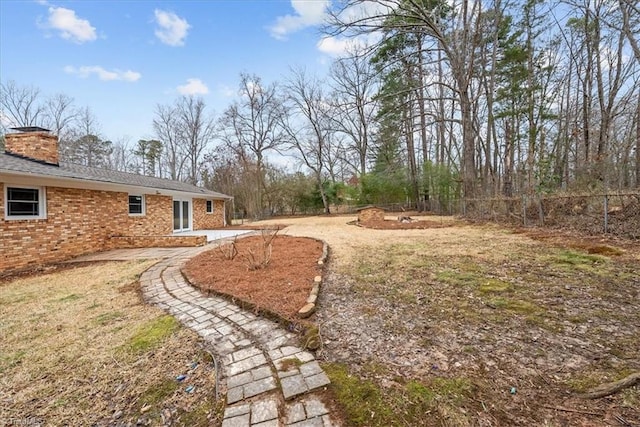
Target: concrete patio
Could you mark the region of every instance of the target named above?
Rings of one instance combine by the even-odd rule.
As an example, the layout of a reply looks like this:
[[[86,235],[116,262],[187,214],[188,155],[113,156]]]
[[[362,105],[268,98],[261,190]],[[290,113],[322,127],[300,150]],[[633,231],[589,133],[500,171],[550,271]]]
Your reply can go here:
[[[95,261],[115,261],[135,259],[151,259],[155,258],[162,259],[175,257],[179,257],[190,252],[191,247],[150,247],[146,248],[120,249],[109,250],[80,256],[67,261],[69,263]],[[175,233],[172,236],[206,236],[208,244],[212,242],[228,238],[244,235],[255,232],[255,230],[200,230]]]
[[[211,230],[199,230],[191,231],[177,232],[172,235],[177,236],[201,236],[203,235],[207,237],[207,242],[211,242],[217,240],[228,238],[232,238],[238,236],[254,232],[254,230],[248,230],[216,229]]]

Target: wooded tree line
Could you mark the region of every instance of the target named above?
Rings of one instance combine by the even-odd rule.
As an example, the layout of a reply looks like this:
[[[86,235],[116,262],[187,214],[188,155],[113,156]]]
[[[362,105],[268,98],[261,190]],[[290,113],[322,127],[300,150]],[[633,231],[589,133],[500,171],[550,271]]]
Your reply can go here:
[[[634,0],[566,0],[552,4],[538,0],[449,1],[431,0],[348,0],[335,5],[326,34],[355,40],[348,55],[334,61],[327,76],[321,77],[296,67],[278,82],[265,83],[258,75],[240,74],[237,99],[217,116],[210,113],[202,97],[182,97],[167,105],[156,105],[152,138],[128,146],[124,140],[113,142],[101,138],[97,122],[88,107],[77,109],[65,94],[43,99],[38,90],[11,82],[2,85],[3,114],[18,126],[41,125],[59,134],[66,160],[198,183],[235,196],[236,208],[253,217],[321,208],[328,212],[332,204],[401,203],[421,209],[435,208],[455,199],[549,193],[631,189],[640,186],[640,9]]]
[[[381,106],[378,117],[380,139],[389,134],[390,151],[404,149],[413,200],[442,197],[442,173],[462,185],[455,189],[467,198],[547,192],[560,190],[619,189],[640,186],[640,100],[638,35],[640,31],[640,9],[634,0],[588,0],[548,2],[536,0],[452,1],[424,0],[347,1],[332,15],[335,34],[350,36],[379,35],[379,42],[370,49],[372,61],[382,78],[377,95]]]

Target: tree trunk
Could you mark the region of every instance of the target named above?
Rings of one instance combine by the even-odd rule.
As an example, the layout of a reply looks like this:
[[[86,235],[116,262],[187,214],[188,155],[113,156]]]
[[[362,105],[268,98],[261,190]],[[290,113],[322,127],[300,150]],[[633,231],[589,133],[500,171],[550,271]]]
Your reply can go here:
[[[316,179],[317,183],[320,193],[323,204],[324,212],[326,214],[330,214],[330,207],[322,181],[322,177],[320,172],[316,172]]]
[[[463,150],[463,175],[464,197],[468,199],[474,198],[476,194],[475,137],[473,129],[471,102],[468,95],[467,88],[459,87],[460,95],[460,101],[462,128]]]
[[[421,140],[423,156],[423,163],[426,163],[429,159],[429,150],[427,137],[425,104],[424,81],[424,69],[422,49],[422,37],[418,37],[418,77],[419,81],[418,96],[418,102],[420,118],[420,122]]]
[[[409,169],[409,177],[410,181],[412,202],[414,208],[418,208],[419,195],[419,191],[417,179],[417,170],[414,141],[413,132],[413,120],[408,110],[411,103],[407,101],[407,106],[403,110],[403,117],[405,125],[405,134],[407,153],[407,158]]]
[[[422,37],[419,37],[418,42],[418,76],[419,82],[418,99],[418,103],[420,118],[420,130],[422,150],[422,157],[423,165],[427,163],[430,159],[428,138],[427,135],[427,124],[425,107],[424,70],[422,47],[423,42]],[[416,200],[419,212],[425,210],[429,199],[429,187],[425,185],[425,201],[420,198],[419,192],[417,189],[418,197]]]
[[[512,179],[513,173],[513,151],[512,147],[513,143],[512,131],[511,126],[509,121],[507,120],[505,124],[505,142],[504,165],[504,181],[503,192],[504,196],[508,197],[512,197],[513,195]]]
[[[635,169],[635,179],[636,187],[640,188],[640,92],[638,98],[636,125],[636,148]]]
[[[364,125],[362,129],[362,138],[361,145],[362,149],[359,150],[360,174],[360,178],[366,173],[367,149],[369,143],[368,138],[368,125]],[[364,113],[364,105],[359,110],[359,114],[363,124],[364,124],[367,119]]]
[[[586,63],[585,75],[583,81],[583,94],[582,117],[584,151],[585,167],[589,167],[590,155],[590,125],[592,81],[592,65],[591,61],[592,51],[592,43],[590,35],[589,26],[590,22],[589,18],[590,14],[588,8],[585,14],[585,31],[586,37],[585,41],[586,47],[586,53],[585,57]]]
[[[256,165],[256,177],[257,181],[256,196],[256,207],[259,212],[262,217],[262,211],[264,207],[264,195],[266,188],[264,177],[263,164],[263,159],[262,152],[258,152],[256,158],[257,156]]]
[[[495,121],[493,110],[494,110],[494,95],[496,87],[496,69],[498,45],[499,44],[498,35],[498,31],[494,31],[490,61],[488,68],[490,70],[488,82],[485,75],[485,91],[487,110],[487,114],[486,149],[487,162],[489,166],[491,182],[491,193],[496,195],[499,191],[499,180],[495,176],[500,174],[495,172],[499,170],[498,160],[497,162],[499,147],[497,143]],[[495,5],[496,11],[499,11],[495,25],[496,29],[500,27],[502,14],[501,7],[501,0],[496,0]],[[496,147],[492,146],[494,141],[496,141]],[[490,155],[493,148],[493,159]]]
[[[437,155],[436,162],[441,163],[445,163],[445,149],[446,143],[445,138],[446,134],[445,111],[444,89],[444,85],[438,85],[439,96],[437,118],[438,116],[438,140],[439,150],[436,150]],[[438,81],[444,81],[442,52],[439,48],[438,53]]]
[[[631,4],[628,2],[623,0],[619,0],[619,5],[622,12],[623,18],[623,25],[622,29],[628,40],[632,48],[635,57],[638,62],[640,62],[640,46],[635,38],[630,26],[630,14]]]

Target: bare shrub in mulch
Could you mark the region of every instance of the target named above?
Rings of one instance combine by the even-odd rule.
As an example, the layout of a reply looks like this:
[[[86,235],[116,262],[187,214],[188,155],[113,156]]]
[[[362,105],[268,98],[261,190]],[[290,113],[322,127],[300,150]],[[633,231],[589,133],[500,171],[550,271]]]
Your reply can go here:
[[[304,305],[313,285],[314,277],[320,274],[320,268],[317,263],[322,253],[322,242],[308,238],[285,236],[272,237],[269,243],[262,235],[238,239],[235,244],[239,255],[230,259],[218,250],[207,251],[190,260],[183,268],[183,272],[192,284],[203,290],[225,295],[247,303],[257,310],[266,310],[288,320],[296,321],[296,313]],[[252,253],[255,259],[259,259],[259,254],[268,255],[270,261],[261,268],[252,268],[246,262]]]
[[[245,261],[245,264],[250,271],[262,269],[266,268],[271,262],[273,247],[273,240],[277,237],[278,229],[272,230],[264,229],[266,230],[261,230],[261,234],[262,242],[257,245],[257,248],[248,248],[245,252],[241,253],[238,251]]]

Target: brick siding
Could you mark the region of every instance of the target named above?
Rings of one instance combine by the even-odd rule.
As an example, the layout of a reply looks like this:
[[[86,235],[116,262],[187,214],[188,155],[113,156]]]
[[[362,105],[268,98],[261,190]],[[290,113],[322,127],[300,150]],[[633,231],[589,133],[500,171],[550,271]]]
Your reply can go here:
[[[47,132],[30,132],[28,133],[11,133],[5,135],[5,151],[9,153],[16,154],[25,157],[57,165],[59,161],[58,146],[58,137]]]
[[[188,246],[200,244],[201,240],[181,236],[176,240],[171,240],[172,226],[172,196],[145,195],[146,214],[142,216],[129,216],[128,211],[128,193],[52,187],[45,187],[47,219],[19,220],[5,220],[4,183],[0,183],[0,274],[29,268],[38,265],[60,261],[84,254],[119,247],[145,247],[149,245],[172,246],[180,242]],[[203,199],[194,199],[193,206],[194,229],[203,229],[223,226],[223,201],[216,201],[214,214],[206,214],[206,204]],[[137,238],[146,244],[132,243]],[[125,239],[110,239],[113,237],[128,237]]]
[[[173,231],[173,198],[170,196],[145,195],[145,215],[139,216],[134,215],[128,216],[128,193],[118,193],[123,195],[123,200],[120,204],[124,204],[127,213],[126,224],[123,224],[121,235],[128,236],[154,236],[171,234]]]
[[[213,213],[206,213],[206,199],[193,199],[193,230],[197,230],[221,228],[224,227],[224,201],[220,200],[213,200],[214,205]]]

